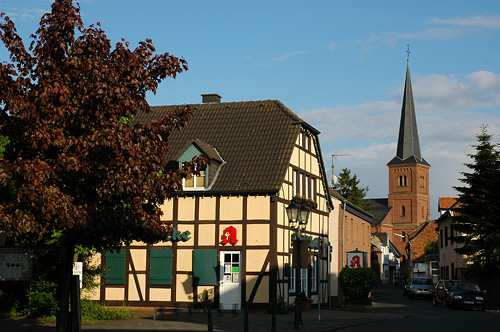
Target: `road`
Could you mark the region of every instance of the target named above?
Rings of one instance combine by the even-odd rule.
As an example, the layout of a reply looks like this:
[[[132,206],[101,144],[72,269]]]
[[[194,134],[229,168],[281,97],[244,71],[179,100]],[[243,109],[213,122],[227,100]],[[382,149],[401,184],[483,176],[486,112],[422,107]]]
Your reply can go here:
[[[399,332],[422,331],[434,331],[457,332],[463,331],[476,332],[500,331],[500,312],[496,311],[483,311],[456,309],[454,310],[440,306],[434,308],[431,299],[422,298],[410,299],[402,295],[402,286],[395,287],[390,285],[375,288],[372,293],[374,301],[373,309],[374,313],[383,312],[403,314],[405,318],[374,323],[351,328],[337,330],[347,332],[370,331]]]

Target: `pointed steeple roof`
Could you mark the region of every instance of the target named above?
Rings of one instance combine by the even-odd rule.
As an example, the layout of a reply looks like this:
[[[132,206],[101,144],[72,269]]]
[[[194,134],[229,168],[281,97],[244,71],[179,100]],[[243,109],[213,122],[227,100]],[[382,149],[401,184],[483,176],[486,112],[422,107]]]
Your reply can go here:
[[[396,156],[387,164],[389,165],[415,163],[431,166],[422,158],[420,149],[414,103],[411,82],[409,63],[408,59],[407,64],[406,78],[401,112],[401,116],[397,150]]]

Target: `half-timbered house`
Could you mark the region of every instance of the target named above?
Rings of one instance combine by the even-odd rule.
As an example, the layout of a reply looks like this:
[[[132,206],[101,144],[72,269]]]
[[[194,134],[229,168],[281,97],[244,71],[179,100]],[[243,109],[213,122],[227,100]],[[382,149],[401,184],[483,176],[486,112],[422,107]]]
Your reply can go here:
[[[210,300],[221,310],[239,310],[246,301],[253,307],[267,307],[272,300],[281,298],[292,304],[298,276],[301,281],[301,288],[315,303],[328,301],[328,243],[329,213],[332,209],[318,137],[319,132],[301,119],[278,100],[238,102],[222,102],[218,94],[203,95],[203,103],[191,106],[194,116],[182,131],[173,133],[169,138],[168,160],[179,164],[201,154],[210,161],[208,168],[197,176],[183,182],[183,190],[163,205],[163,219],[171,228],[171,235],[162,242],[152,245],[133,243],[118,252],[108,252],[100,256],[101,264],[107,268],[99,291],[93,294],[93,299],[113,305],[126,303],[135,306],[169,306],[176,305],[194,307]],[[309,203],[311,211],[304,237],[309,239],[308,268],[296,273],[291,264],[293,249],[293,233],[285,210],[294,198]],[[175,110],[178,106],[160,106],[137,117],[136,121],[149,122]]]

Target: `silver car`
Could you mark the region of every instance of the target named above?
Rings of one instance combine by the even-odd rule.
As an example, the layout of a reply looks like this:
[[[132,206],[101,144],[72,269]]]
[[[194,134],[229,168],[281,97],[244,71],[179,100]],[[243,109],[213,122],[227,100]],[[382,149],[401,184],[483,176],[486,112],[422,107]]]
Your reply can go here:
[[[431,278],[425,277],[413,277],[411,280],[409,287],[408,294],[409,298],[420,296],[423,297],[429,297],[429,298],[434,296],[435,289]]]

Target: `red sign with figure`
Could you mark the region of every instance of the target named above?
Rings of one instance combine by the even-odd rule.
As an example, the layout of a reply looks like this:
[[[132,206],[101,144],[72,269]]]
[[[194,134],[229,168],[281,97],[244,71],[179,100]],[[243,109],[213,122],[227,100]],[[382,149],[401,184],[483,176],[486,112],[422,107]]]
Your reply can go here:
[[[224,230],[221,243],[225,245],[230,243],[233,245],[234,245],[238,242],[237,235],[237,231],[235,227],[231,226],[230,226],[225,229]]]
[[[367,262],[367,256],[366,252],[364,252],[356,250],[357,251],[352,251],[347,253],[347,266],[352,267],[350,268],[364,267],[368,267]]]

